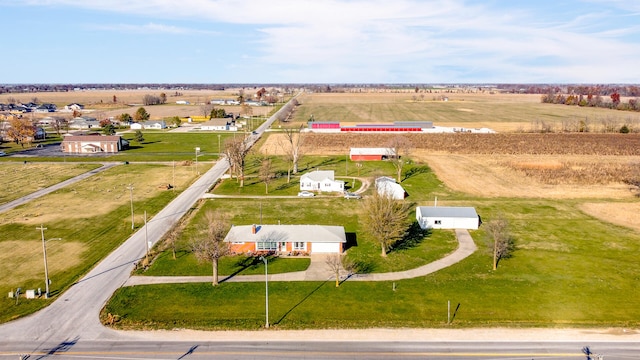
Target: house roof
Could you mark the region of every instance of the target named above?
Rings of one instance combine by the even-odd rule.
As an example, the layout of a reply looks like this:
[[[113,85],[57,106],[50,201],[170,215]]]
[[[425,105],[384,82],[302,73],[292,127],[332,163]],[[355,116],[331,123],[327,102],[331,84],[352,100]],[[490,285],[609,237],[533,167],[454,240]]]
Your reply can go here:
[[[400,184],[396,183],[394,179],[384,177],[376,179],[376,187],[379,194],[383,194],[390,195],[398,194],[398,196],[405,193],[404,188]]]
[[[346,243],[346,236],[343,226],[311,225],[256,225],[256,230],[255,235],[252,230],[253,225],[242,225],[240,226],[233,226],[225,238],[224,242],[294,242],[299,241],[317,243]]]
[[[107,136],[103,135],[77,135],[75,136],[67,136],[63,137],[63,142],[71,142],[71,141],[75,142],[79,141],[86,142],[93,142],[100,141],[98,142],[120,141],[122,136],[115,135],[111,135]]]
[[[326,179],[334,180],[334,171],[332,170],[315,170],[317,171],[313,171],[303,174],[301,177],[301,181],[306,178],[310,179],[313,181],[319,182]]]
[[[201,124],[201,126],[224,126],[228,124],[229,123],[229,119],[227,118],[214,118]]]
[[[394,149],[392,148],[350,148],[350,154],[351,156],[356,155],[390,155],[395,153]]]
[[[474,207],[461,207],[431,206],[418,206],[419,210],[423,217],[438,217],[461,218],[477,218],[478,215]]]

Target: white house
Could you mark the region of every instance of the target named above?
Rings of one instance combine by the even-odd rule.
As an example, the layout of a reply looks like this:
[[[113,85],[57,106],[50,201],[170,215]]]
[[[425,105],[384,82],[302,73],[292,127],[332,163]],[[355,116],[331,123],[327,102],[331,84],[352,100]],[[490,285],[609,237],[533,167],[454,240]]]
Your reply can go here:
[[[300,179],[300,190],[330,192],[344,192],[344,181],[334,179],[334,170],[317,170],[303,174]]]
[[[230,244],[230,250],[235,253],[277,252],[326,253],[341,253],[346,242],[346,236],[344,228],[340,226],[310,225],[244,225],[240,226],[233,226],[223,241]]]
[[[72,129],[80,129],[78,130],[86,129],[90,129],[101,128],[99,121],[98,121],[94,118],[83,116],[79,117],[77,117],[72,119],[69,123],[69,128]]]
[[[394,179],[390,177],[383,176],[375,179],[375,186],[377,191],[379,195],[391,197],[396,200],[401,200],[405,198],[406,192],[403,187],[399,184]]]
[[[167,126],[165,120],[160,120],[162,121],[146,121],[143,123],[131,123],[130,128],[130,129],[137,130],[147,129],[148,130],[156,130],[165,129]]]
[[[176,104],[183,105],[189,105],[190,103],[189,101],[183,100],[180,100],[176,101]]]
[[[234,120],[230,118],[215,118],[205,122],[200,125],[200,130],[207,131],[238,131],[238,128]]]
[[[418,206],[416,209],[416,220],[422,229],[478,229],[480,222],[480,218],[473,207],[457,207],[435,206]]]
[[[84,109],[84,105],[77,103],[72,103],[64,106],[64,111],[69,112],[77,111],[82,110]]]

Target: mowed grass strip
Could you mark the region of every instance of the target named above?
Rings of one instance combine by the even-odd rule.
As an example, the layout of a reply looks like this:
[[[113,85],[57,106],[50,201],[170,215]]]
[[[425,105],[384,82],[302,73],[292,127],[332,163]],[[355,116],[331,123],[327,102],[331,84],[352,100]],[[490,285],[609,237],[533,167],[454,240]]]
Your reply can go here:
[[[125,240],[132,234],[131,223],[130,193],[126,186],[130,183],[134,185],[134,206],[136,230],[143,224],[142,213],[147,210],[149,219],[179,194],[180,190],[174,191],[159,188],[160,178],[166,173],[171,174],[172,167],[162,165],[119,165],[90,178],[37,199],[0,215],[0,291],[5,294],[18,288],[29,289],[45,288],[41,233],[36,228],[42,224],[46,228],[45,239],[62,238],[47,243],[49,275],[52,282],[50,289],[55,298]],[[51,300],[38,299],[32,300],[21,299],[17,302],[4,296],[0,299],[0,322],[4,322],[33,312],[47,305]],[[194,176],[188,167],[176,168],[179,189],[185,189]]]
[[[46,164],[29,162],[25,163],[7,162],[2,162],[0,165],[0,177],[3,181],[3,188],[0,194],[0,204],[6,203],[32,193],[36,191],[53,185],[89,171],[101,166],[98,164],[76,164],[72,163],[56,164]]]

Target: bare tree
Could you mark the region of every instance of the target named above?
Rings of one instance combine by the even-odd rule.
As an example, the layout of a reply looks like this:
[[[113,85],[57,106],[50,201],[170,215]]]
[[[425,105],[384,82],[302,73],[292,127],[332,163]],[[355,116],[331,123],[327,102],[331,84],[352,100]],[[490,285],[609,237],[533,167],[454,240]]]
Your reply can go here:
[[[298,128],[291,127],[287,128],[283,128],[283,132],[286,140],[281,146],[285,153],[285,157],[288,164],[287,180],[288,184],[291,180],[291,173],[296,174],[298,171],[298,164],[303,154],[302,151],[302,146],[304,142],[304,136],[302,131],[304,128],[303,124]]]
[[[513,239],[509,232],[509,224],[507,220],[501,217],[500,217],[484,224],[485,229],[488,241],[492,247],[493,257],[493,270],[496,270],[498,264],[501,259],[510,257],[515,247],[514,239]]]
[[[205,222],[196,236],[191,243],[191,249],[199,262],[212,262],[212,285],[216,287],[219,283],[218,278],[218,260],[229,253],[229,249],[228,244],[224,242],[225,237],[228,231],[227,221],[223,214],[209,210],[205,214],[204,218]]]
[[[243,187],[244,183],[245,159],[250,149],[248,144],[244,140],[244,138],[239,137],[237,138],[231,138],[226,141],[224,150],[225,154],[233,173],[235,173],[236,177],[240,183],[240,187]]]
[[[261,166],[259,172],[259,177],[262,182],[264,182],[265,186],[265,193],[268,194],[268,189],[269,183],[273,180],[274,176],[272,163],[270,158],[265,156],[262,160],[261,162]]]
[[[410,205],[403,200],[394,200],[389,194],[380,194],[376,191],[363,202],[364,215],[362,218],[364,223],[365,231],[372,235],[379,244],[381,248],[381,256],[386,257],[389,249],[399,240],[403,237],[408,228],[408,213]]]
[[[204,117],[210,116],[210,115],[212,111],[215,107],[213,104],[207,103],[206,104],[201,106],[200,108],[201,110],[202,116],[206,116]]]
[[[339,288],[340,282],[340,276],[342,272],[346,272],[348,274],[352,273],[354,269],[354,263],[348,260],[345,254],[331,254],[326,258],[325,262],[327,266],[335,276],[335,286]]]
[[[401,178],[403,166],[407,163],[408,157],[411,152],[413,145],[409,139],[403,136],[398,135],[392,138],[388,145],[388,154],[389,160],[395,168],[397,177],[397,182],[400,183],[401,182]]]

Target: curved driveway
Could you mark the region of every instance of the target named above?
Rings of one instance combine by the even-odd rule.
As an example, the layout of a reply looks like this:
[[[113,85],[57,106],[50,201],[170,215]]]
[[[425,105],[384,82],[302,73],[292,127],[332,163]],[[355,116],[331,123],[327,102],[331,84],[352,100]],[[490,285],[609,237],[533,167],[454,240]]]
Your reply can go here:
[[[348,281],[392,281],[425,276],[461,261],[472,254],[477,248],[468,231],[463,229],[457,229],[456,234],[459,244],[457,250],[443,258],[420,267],[404,271],[396,272],[364,274],[355,274],[348,277]],[[276,274],[268,275],[268,281],[325,281],[334,278],[332,270],[325,266],[325,257],[331,255],[311,255],[311,266],[305,271]],[[124,286],[144,285],[153,284],[209,282],[213,281],[211,276],[131,276]],[[221,282],[260,282],[265,280],[264,275],[238,275],[221,278]]]

